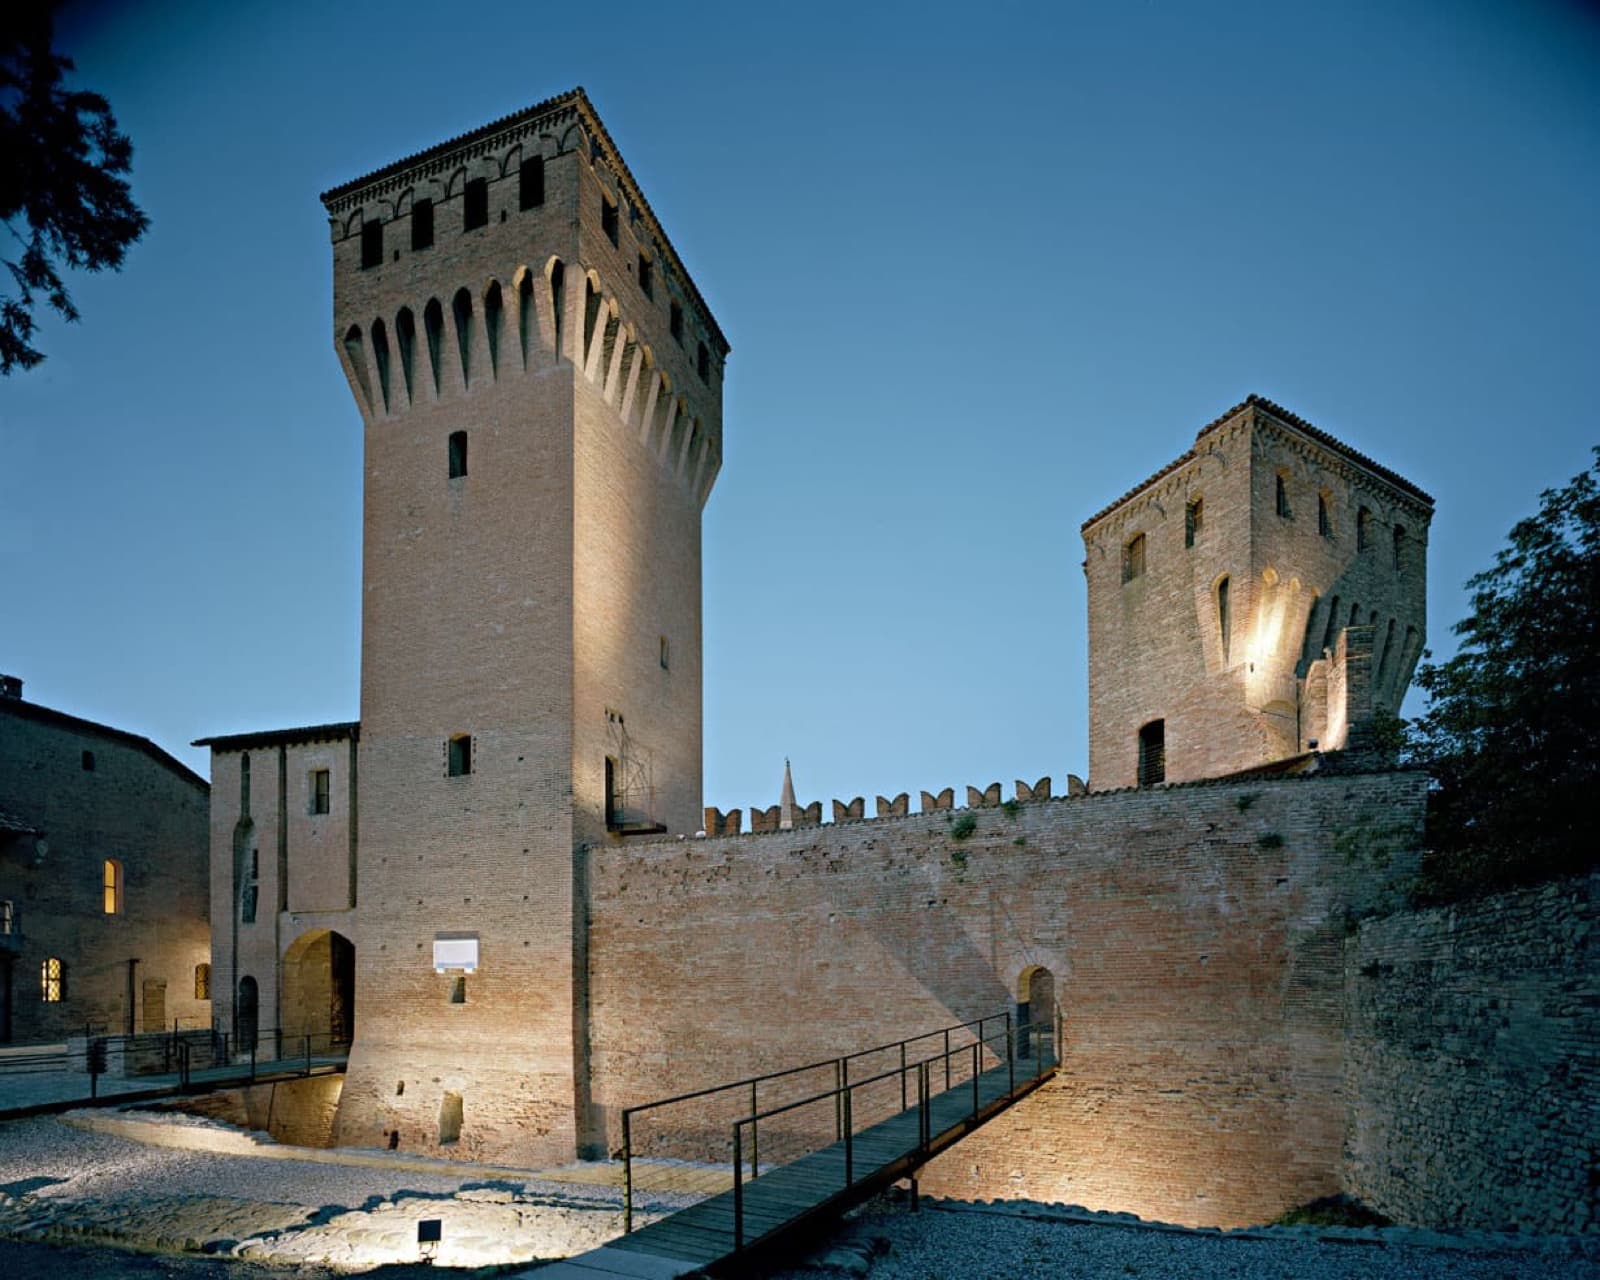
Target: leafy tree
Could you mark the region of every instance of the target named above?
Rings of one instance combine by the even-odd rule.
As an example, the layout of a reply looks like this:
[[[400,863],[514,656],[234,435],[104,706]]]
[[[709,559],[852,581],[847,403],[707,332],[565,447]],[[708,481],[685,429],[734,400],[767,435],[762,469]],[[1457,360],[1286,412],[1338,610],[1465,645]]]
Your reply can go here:
[[[1463,639],[1459,652],[1447,662],[1422,666],[1417,681],[1429,698],[1428,710],[1412,727],[1410,757],[1428,767],[1438,784],[1431,801],[1422,897],[1439,901],[1551,876],[1585,871],[1600,865],[1594,806],[1600,798],[1600,590],[1600,451],[1597,447],[1594,464],[1565,487],[1544,492],[1537,514],[1517,523],[1492,567],[1469,580],[1473,612],[1453,629]]]
[[[97,93],[63,88],[62,77],[74,64],[51,50],[53,5],[23,0],[0,26],[0,218],[20,252],[2,259],[15,284],[15,292],[0,292],[0,375],[35,366],[45,357],[30,342],[37,324],[33,315],[36,293],[69,322],[79,317],[57,266],[94,271],[120,268],[127,249],[149,225],[121,175],[129,172],[132,150],[128,137],[119,132],[108,102]]]

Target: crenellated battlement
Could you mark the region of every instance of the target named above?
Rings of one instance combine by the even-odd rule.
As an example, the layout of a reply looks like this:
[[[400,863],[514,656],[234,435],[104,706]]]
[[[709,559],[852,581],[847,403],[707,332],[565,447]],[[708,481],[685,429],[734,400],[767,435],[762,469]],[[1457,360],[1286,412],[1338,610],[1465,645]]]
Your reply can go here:
[[[1021,779],[1015,780],[1013,801],[1002,800],[1002,784],[996,781],[983,788],[966,786],[967,809],[999,808],[1006,804],[1026,804],[1088,795],[1087,785],[1078,775],[1069,774],[1066,796],[1054,795],[1051,777],[1047,775],[1030,784]],[[831,803],[832,825],[910,816],[910,796],[905,791],[892,798],[877,794],[875,818],[866,819],[864,797],[857,796],[847,801],[834,798]],[[736,808],[726,811],[710,806],[705,807],[703,834],[710,836],[742,834],[743,810]],[[750,833],[757,834],[785,829],[781,804],[749,809]],[[955,811],[955,789],[948,786],[937,792],[920,791],[920,813]],[[821,800],[805,805],[794,804],[787,827],[797,828],[823,825],[823,808]]]

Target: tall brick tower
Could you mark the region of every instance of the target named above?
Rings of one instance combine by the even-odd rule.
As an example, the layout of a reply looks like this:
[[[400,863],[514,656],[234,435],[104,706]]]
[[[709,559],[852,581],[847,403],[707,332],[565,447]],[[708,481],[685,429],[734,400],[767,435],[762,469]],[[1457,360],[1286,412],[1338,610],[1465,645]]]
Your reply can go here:
[[[639,831],[695,831],[701,806],[701,511],[720,467],[724,337],[586,96],[576,89],[325,192],[333,239],[335,344],[364,423],[364,524],[355,1039],[338,1121],[340,1141],[520,1162],[568,1158],[592,1141],[586,1080],[585,863],[590,851]]]
[[[1205,427],[1185,454],[1082,525],[1089,606],[1090,786],[1099,789],[1212,777],[1281,760],[1313,748],[1340,749],[1378,711],[1397,711],[1424,644],[1427,533],[1434,504],[1419,488],[1277,405],[1253,395]]]

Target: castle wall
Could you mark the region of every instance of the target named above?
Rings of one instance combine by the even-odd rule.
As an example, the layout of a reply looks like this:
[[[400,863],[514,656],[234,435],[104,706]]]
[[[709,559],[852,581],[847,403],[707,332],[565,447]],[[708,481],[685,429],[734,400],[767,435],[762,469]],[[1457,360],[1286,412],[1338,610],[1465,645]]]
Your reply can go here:
[[[112,1034],[170,1029],[175,1019],[190,1027],[210,1025],[211,1002],[196,996],[195,968],[209,960],[205,861],[206,785],[173,761],[158,760],[126,735],[7,696],[0,696],[0,810],[33,830],[0,833],[0,899],[9,909],[10,931],[0,934],[0,1036],[20,1043],[62,1040],[89,1025]],[[104,911],[103,869],[107,858],[122,864],[121,910]],[[62,961],[65,976],[60,1001],[45,1001],[41,969],[50,957]],[[129,960],[137,958],[134,974],[130,992]]]
[[[816,1060],[1011,1008],[1026,967],[1048,967],[1066,1027],[1066,1062],[1058,1083],[989,1125],[928,1168],[925,1185],[943,1194],[983,1198],[1029,1195],[1198,1224],[1240,1225],[1337,1189],[1344,1122],[1341,947],[1347,911],[1369,911],[1413,864],[1426,782],[1420,775],[1397,773],[1231,783],[1092,796],[976,812],[972,836],[956,841],[949,811],[773,833],[592,850],[590,943],[593,1095],[614,1150],[622,1107],[744,1075]]]
[[[1344,1088],[1350,1113],[1344,1179],[1349,1193],[1396,1220],[1450,1228],[1518,1229],[1540,1233],[1600,1231],[1594,1172],[1600,1165],[1600,949],[1595,924],[1600,875],[1546,884],[1472,903],[1367,921],[1345,947],[1344,976],[1349,1002]]]

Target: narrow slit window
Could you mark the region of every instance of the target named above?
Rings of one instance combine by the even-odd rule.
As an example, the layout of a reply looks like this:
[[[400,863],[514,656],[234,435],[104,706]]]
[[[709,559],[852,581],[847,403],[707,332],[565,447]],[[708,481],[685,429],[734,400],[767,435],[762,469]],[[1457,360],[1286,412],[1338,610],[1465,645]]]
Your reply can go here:
[[[414,201],[411,218],[411,249],[418,250],[429,248],[434,244],[434,205],[431,198],[421,198]]]
[[[683,338],[683,314],[682,307],[676,300],[670,304],[669,317],[669,326],[672,337],[681,345]]]
[[[519,172],[519,208],[525,210],[540,206],[545,202],[545,162],[542,155],[523,160]]]
[[[361,229],[361,269],[367,269],[379,266],[383,260],[383,230],[381,220],[363,221]]]
[[[1196,539],[1203,530],[1204,520],[1204,504],[1203,499],[1198,497],[1186,504],[1185,523],[1185,546],[1191,548],[1195,545]]]
[[[327,815],[330,811],[330,769],[316,769],[311,772],[311,805],[310,812],[314,815]]]
[[[602,229],[607,237],[614,246],[619,243],[619,211],[617,203],[606,196],[602,194],[602,210],[601,215]]]
[[[1318,533],[1325,538],[1330,538],[1332,534],[1332,522],[1329,501],[1326,493],[1319,493],[1318,500]]]
[[[194,972],[194,999],[199,1000],[211,1000],[211,965],[207,963],[201,963],[196,965]]]
[[[1226,575],[1217,582],[1216,593],[1216,601],[1217,617],[1223,664],[1227,665],[1230,659],[1231,637],[1231,615],[1230,580]]]
[[[103,891],[103,913],[109,915],[121,913],[123,908],[123,866],[117,859],[105,859],[103,863],[102,887]]]
[[[703,382],[709,382],[710,370],[709,352],[706,345],[702,342],[697,344],[697,351],[696,366],[698,375]]]
[[[1403,569],[1403,551],[1405,539],[1405,529],[1399,525],[1395,525],[1393,531],[1393,567],[1396,571]]]
[[[448,441],[448,479],[457,479],[467,476],[468,452],[468,437],[466,431],[457,431],[450,434]]]
[[[96,758],[93,751],[85,750],[81,754],[81,767],[83,771],[92,772],[96,770]]]
[[[668,638],[664,635],[659,637],[659,664],[662,670],[666,670],[670,669],[670,655]]]
[[[471,775],[473,766],[472,740],[470,735],[463,734],[450,738],[447,744],[447,776],[456,777]]]
[[[1139,729],[1138,742],[1138,785],[1142,787],[1162,783],[1165,779],[1165,761],[1164,720],[1157,719],[1148,723]]]
[[[1145,572],[1146,540],[1144,533],[1137,534],[1124,545],[1122,560],[1122,582],[1126,584],[1142,576]]]
[[[486,177],[468,180],[465,186],[464,197],[463,229],[467,231],[483,227],[488,224],[488,186]]]
[[[605,823],[607,830],[616,830],[620,828],[623,818],[623,802],[618,789],[620,785],[620,772],[617,760],[607,755],[605,759]]]
[[[638,281],[641,292],[648,298],[653,298],[653,262],[649,257],[641,253],[638,259]]]
[[[1357,547],[1358,551],[1367,549],[1371,540],[1372,514],[1369,508],[1364,506],[1359,508],[1357,522]]]
[[[1286,477],[1281,473],[1276,476],[1275,503],[1276,514],[1284,519],[1293,518],[1288,495]]]

